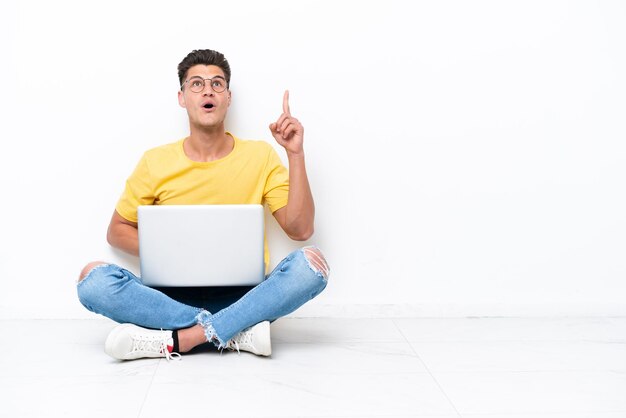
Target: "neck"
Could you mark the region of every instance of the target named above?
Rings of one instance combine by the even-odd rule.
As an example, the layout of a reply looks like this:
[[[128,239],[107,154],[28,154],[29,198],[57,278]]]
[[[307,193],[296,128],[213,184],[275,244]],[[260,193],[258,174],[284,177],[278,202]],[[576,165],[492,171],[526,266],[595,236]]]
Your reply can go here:
[[[184,141],[183,146],[185,153],[191,160],[201,162],[208,162],[223,158],[231,152],[234,146],[234,140],[230,135],[226,134],[223,125],[219,127],[215,127],[198,129],[192,126],[190,136]]]

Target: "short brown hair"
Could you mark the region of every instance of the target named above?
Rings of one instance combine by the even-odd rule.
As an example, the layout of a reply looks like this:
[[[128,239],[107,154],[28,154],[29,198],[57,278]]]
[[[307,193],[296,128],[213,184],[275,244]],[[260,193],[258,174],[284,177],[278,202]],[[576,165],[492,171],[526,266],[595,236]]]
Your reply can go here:
[[[208,49],[204,49],[202,50],[194,50],[190,53],[179,63],[178,68],[179,85],[182,85],[187,75],[188,70],[195,65],[214,65],[222,69],[226,78],[227,88],[229,88],[230,84],[231,73],[230,66],[224,55],[222,53]]]

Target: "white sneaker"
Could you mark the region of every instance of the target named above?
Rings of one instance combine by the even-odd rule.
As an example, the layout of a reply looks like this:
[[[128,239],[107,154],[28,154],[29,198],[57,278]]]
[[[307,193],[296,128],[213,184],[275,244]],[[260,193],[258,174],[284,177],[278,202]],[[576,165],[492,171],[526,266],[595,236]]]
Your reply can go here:
[[[227,343],[226,348],[230,350],[245,351],[262,356],[271,356],[270,323],[267,321],[263,321],[237,334]]]
[[[109,334],[105,343],[105,353],[116,359],[123,360],[131,360],[141,358],[157,358],[164,357],[168,360],[175,359],[180,359],[180,354],[170,352],[172,345],[173,347],[172,331],[152,330],[142,328],[133,324],[121,324],[114,328]]]

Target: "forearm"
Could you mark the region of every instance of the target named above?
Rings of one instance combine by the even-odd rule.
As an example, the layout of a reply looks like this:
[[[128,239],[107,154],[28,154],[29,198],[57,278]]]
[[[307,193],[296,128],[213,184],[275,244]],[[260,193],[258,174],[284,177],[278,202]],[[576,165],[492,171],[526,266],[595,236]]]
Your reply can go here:
[[[119,223],[115,225],[110,226],[107,232],[107,240],[110,245],[125,252],[135,256],[139,256],[138,230],[134,226]]]
[[[288,153],[289,171],[289,185],[288,202],[285,213],[285,220],[286,232],[292,239],[301,240],[306,240],[313,234],[314,228],[314,220],[315,212],[314,203],[306,171],[304,153],[298,153],[296,154]]]
[[[275,140],[286,149],[289,163],[289,183],[288,202],[286,206],[274,212],[274,215],[287,235],[292,239],[302,241],[309,239],[314,231],[314,204],[306,172],[303,144],[304,138],[304,129],[302,125],[296,118],[292,117],[288,102],[290,93],[286,90],[283,99],[283,112],[277,121],[269,126]]]

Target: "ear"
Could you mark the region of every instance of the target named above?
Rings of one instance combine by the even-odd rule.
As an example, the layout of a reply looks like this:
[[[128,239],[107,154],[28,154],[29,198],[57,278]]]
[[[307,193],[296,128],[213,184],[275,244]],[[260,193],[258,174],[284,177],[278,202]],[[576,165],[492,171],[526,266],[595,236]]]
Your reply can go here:
[[[184,108],[186,108],[186,105],[184,97],[184,92],[181,90],[179,90],[178,93],[178,101],[180,106]]]

